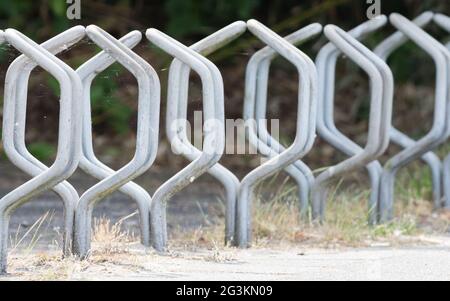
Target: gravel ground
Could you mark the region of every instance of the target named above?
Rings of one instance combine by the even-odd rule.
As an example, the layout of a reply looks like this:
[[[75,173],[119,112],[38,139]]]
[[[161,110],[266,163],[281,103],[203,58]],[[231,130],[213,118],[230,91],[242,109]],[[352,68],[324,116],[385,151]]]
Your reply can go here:
[[[134,275],[130,275],[129,279],[156,280],[285,280],[393,280],[450,280],[450,238],[434,246],[397,249],[381,249],[377,248],[369,249],[341,250],[291,250],[287,251],[259,250],[248,250],[235,252],[231,255],[236,259],[227,263],[201,262],[197,260],[178,258],[161,258],[155,262],[148,262],[149,271],[144,270]],[[122,277],[113,276],[114,280]]]
[[[423,246],[395,248],[377,247],[358,249],[338,249],[334,250],[289,248],[285,250],[253,249],[243,250],[229,249],[217,251],[211,250],[181,251],[165,256],[145,252],[139,247],[131,248],[128,254],[117,255],[112,258],[101,257],[87,262],[81,262],[75,259],[62,261],[54,259],[47,261],[34,254],[34,259],[30,261],[30,257],[12,256],[10,274],[2,280],[108,280],[195,281],[199,280],[208,281],[263,281],[267,280],[278,281],[282,280],[291,281],[313,280],[326,281],[356,281],[369,280],[416,281],[420,280],[431,281],[450,281],[450,237],[427,237],[428,244]]]
[[[71,280],[264,280],[450,280],[450,236],[445,237],[424,237],[427,243],[416,246],[407,246],[399,248],[375,246],[371,248],[330,250],[309,248],[301,249],[301,246],[275,250],[263,249],[235,250],[237,249],[183,251],[167,256],[160,256],[138,246],[132,252],[131,258],[119,258],[113,262],[103,261],[88,263],[81,263],[75,259],[68,262],[56,260],[52,263],[35,263],[28,265],[24,255],[16,254],[10,257],[12,263],[11,274],[2,280],[29,279],[45,279],[50,270],[52,277]],[[46,222],[37,246],[33,252],[34,260],[43,254],[57,259],[54,241],[60,239],[62,208],[55,194],[46,193],[17,210],[12,217],[10,231],[13,238],[19,230],[19,237],[31,227],[36,220],[47,212],[52,212],[51,217]],[[209,181],[201,181],[174,197],[169,206],[169,222],[172,227],[175,225],[194,228],[207,223],[207,214],[220,212],[221,203],[216,201],[220,188]],[[115,221],[135,211],[136,207],[131,201],[119,194],[115,194],[97,206],[95,216],[105,216]],[[25,181],[27,177],[9,166],[2,163],[0,167],[0,196],[4,194]],[[144,175],[138,182],[151,192],[166,178],[171,175],[158,173]],[[96,182],[78,171],[70,180],[79,191],[83,192]],[[137,231],[137,216],[125,221],[124,227]],[[64,272],[59,276],[52,265],[56,263]],[[28,238],[23,242],[23,246],[27,245]]]

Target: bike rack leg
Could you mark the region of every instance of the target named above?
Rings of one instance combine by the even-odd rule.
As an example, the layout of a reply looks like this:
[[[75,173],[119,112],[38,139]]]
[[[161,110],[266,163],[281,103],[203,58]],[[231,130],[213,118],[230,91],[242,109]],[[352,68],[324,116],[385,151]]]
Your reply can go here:
[[[3,135],[5,152],[10,160],[23,171],[31,176],[37,176],[49,168],[28,152],[25,142],[25,134],[26,114],[28,83],[31,72],[37,65],[25,55],[21,55],[10,66],[6,80],[11,83],[10,89],[15,89],[15,92],[8,92],[14,99],[15,107],[4,106],[4,113],[13,116],[13,121],[14,127],[6,127]],[[55,54],[75,44],[85,36],[84,26],[76,26],[58,35],[41,45],[45,49],[47,49],[50,53]],[[53,189],[62,199],[63,203],[70,204],[73,209],[75,207],[79,197],[74,187],[64,180],[61,184],[56,185]],[[63,253],[66,257],[71,254],[71,250],[73,227],[73,217],[65,219],[63,235]]]
[[[270,67],[273,60],[278,55],[273,49],[267,46],[253,55],[252,61],[259,63],[257,74],[257,86],[255,112],[255,117],[258,127],[259,144],[266,145],[278,153],[285,151],[285,147],[280,144],[278,140],[271,136],[267,128],[266,118],[267,94]],[[301,161],[298,161],[284,170],[296,181],[299,191],[300,213],[302,217],[307,216],[309,207],[309,191],[314,181],[314,177],[313,173],[309,167]],[[315,23],[301,29],[286,37],[285,40],[294,45],[306,42],[322,32],[322,25]],[[309,145],[314,144],[314,139],[310,139]],[[311,133],[310,138],[315,137],[315,133]],[[291,169],[296,168],[298,171]],[[312,115],[316,115],[314,111]],[[250,63],[248,68],[251,68]]]
[[[420,158],[430,167],[431,170],[433,186],[433,198],[436,208],[440,207],[442,195],[441,183],[442,179],[441,175],[442,173],[442,165],[438,156],[432,152],[428,152]],[[375,48],[374,52],[386,62],[391,54],[407,41],[408,39],[402,32],[398,31],[386,39]],[[392,127],[390,135],[391,135],[391,141],[403,148],[412,147],[417,142],[406,135],[393,127]],[[433,13],[429,12],[425,12],[418,17],[413,21],[416,25],[422,28],[429,24],[433,19]]]
[[[334,92],[336,67],[337,61],[341,53],[331,41],[321,49],[316,60],[319,76],[319,102],[317,118],[317,124],[318,134],[331,145],[345,154],[349,156],[353,156],[364,150],[361,147],[351,140],[338,130],[334,122]],[[371,193],[368,206],[369,224],[372,225],[377,223],[377,210],[379,187],[379,181],[382,170],[381,164],[377,161],[366,165],[370,180]],[[387,23],[387,17],[383,15],[366,22],[356,27],[347,33],[357,40],[362,40],[371,33],[379,29]],[[312,203],[315,208],[320,208],[320,204]],[[320,209],[314,210],[319,213]]]
[[[450,155],[449,155],[445,158],[444,163],[443,175],[444,187],[445,198],[444,203],[444,208],[449,209],[450,209],[450,162]]]
[[[395,176],[399,169],[405,166],[415,159],[420,157],[434,148],[444,138],[446,129],[447,99],[448,60],[442,50],[443,46],[420,28],[409,20],[398,14],[392,14],[389,19],[395,27],[400,30],[432,57],[436,65],[437,71],[436,90],[435,111],[433,125],[431,131],[424,137],[418,141],[412,146],[407,148],[389,160],[386,164],[381,178],[380,197],[380,222],[387,222],[393,218],[393,205]]]
[[[6,273],[6,267],[9,218],[13,211],[40,193],[52,188],[66,179],[75,171],[80,157],[81,149],[80,145],[81,131],[80,123],[81,117],[81,105],[77,101],[82,91],[81,81],[73,70],[42,47],[14,29],[8,29],[5,33],[6,40],[14,47],[29,57],[55,77],[60,84],[61,90],[59,134],[58,149],[55,162],[51,167],[29,181],[9,193],[0,200],[0,273]],[[65,224],[68,225],[68,220],[73,220],[74,204],[68,201],[65,205]],[[14,115],[6,115],[3,122],[4,127],[14,127],[13,121]],[[13,95],[6,94],[4,100],[4,106],[15,106]],[[7,86],[12,83],[7,83],[6,91],[15,91]]]
[[[129,163],[119,170],[98,183],[85,192],[81,197],[76,211],[75,222],[75,235],[74,250],[80,258],[86,258],[90,249],[92,212],[95,205],[100,201],[137,177],[149,169],[155,160],[158,145],[159,123],[160,89],[159,79],[154,69],[145,61],[124,45],[97,26],[91,25],[86,28],[86,32],[89,37],[93,41],[131,72],[137,78],[139,90],[138,103],[138,116],[136,142],[136,150],[133,158]],[[146,208],[141,209],[145,213]]]
[[[103,180],[116,172],[101,162],[96,156],[93,149],[91,107],[91,86],[94,78],[116,61],[106,52],[102,51],[77,69],[77,71],[83,83],[84,88],[83,103],[83,121],[82,144],[82,157],[80,161],[80,167],[83,171],[99,180]],[[134,182],[130,182],[119,188],[119,191],[131,198],[138,206],[140,225],[141,241],[144,246],[149,246],[150,242],[149,231],[150,231],[149,214],[151,199],[150,195],[140,186]],[[139,31],[134,31],[121,38],[119,41],[129,48],[133,48],[142,40],[142,35]]]
[[[272,48],[296,67],[299,74],[299,98],[297,128],[296,138],[293,144],[286,150],[282,152],[248,174],[241,182],[240,190],[237,208],[237,219],[236,230],[237,240],[236,244],[242,248],[250,247],[251,233],[251,203],[255,186],[268,177],[285,168],[300,159],[309,152],[308,143],[311,138],[311,133],[315,133],[315,116],[310,113],[316,111],[315,107],[317,103],[317,72],[314,64],[305,54],[256,20],[248,20],[247,25],[248,29],[263,42]],[[247,73],[246,84],[246,98],[255,97],[256,93],[256,80],[251,73]],[[248,103],[247,99],[244,103]]]
[[[178,59],[198,73],[201,79],[203,88],[203,110],[205,122],[204,127],[204,137],[203,150],[202,155],[158,188],[153,197],[151,209],[151,229],[152,245],[157,251],[162,252],[166,249],[165,225],[166,203],[173,195],[187,186],[218,162],[223,153],[225,146],[224,115],[219,117],[215,110],[216,105],[224,106],[224,98],[223,79],[217,67],[208,60],[196,52],[161,32],[153,28],[147,30],[146,37],[153,43],[166,52]],[[179,88],[169,85],[169,90]]]
[[[322,205],[314,212],[314,216],[320,216],[323,220],[323,215],[327,193],[326,185],[335,177],[363,166],[375,160],[384,152],[388,145],[389,141],[390,120],[392,113],[392,106],[393,84],[392,74],[386,64],[350,35],[337,27],[329,24],[325,29],[325,33],[330,40],[343,52],[364,70],[369,76],[371,83],[371,107],[369,121],[368,141],[364,151],[356,154],[356,155],[337,165],[329,168],[317,177],[313,193],[313,201]]]
[[[188,138],[186,125],[188,105],[188,96],[190,68],[179,60],[175,59],[170,68],[169,79],[169,86],[173,88],[168,90],[166,129],[169,140],[176,151],[192,162],[201,155],[201,151],[193,146]],[[235,225],[235,208],[240,181],[230,170],[226,169],[223,165],[216,164],[207,171],[225,187],[226,211],[225,244],[233,241]],[[204,56],[211,54],[237,38],[245,32],[246,28],[246,23],[241,21],[237,21],[205,38],[190,47],[193,50]],[[216,103],[215,110],[219,118],[224,114],[224,108],[220,103]],[[167,240],[167,228],[165,231],[165,245]],[[168,221],[163,221],[165,229]]]
[[[450,209],[450,153],[444,160],[443,173],[444,195],[444,201],[443,205],[446,209]],[[435,24],[436,23],[447,31],[450,32],[450,17],[447,16],[442,14],[436,14],[434,17]],[[450,43],[448,43],[447,45],[446,43],[446,48],[450,50]],[[450,136],[450,127],[448,132],[447,137]]]

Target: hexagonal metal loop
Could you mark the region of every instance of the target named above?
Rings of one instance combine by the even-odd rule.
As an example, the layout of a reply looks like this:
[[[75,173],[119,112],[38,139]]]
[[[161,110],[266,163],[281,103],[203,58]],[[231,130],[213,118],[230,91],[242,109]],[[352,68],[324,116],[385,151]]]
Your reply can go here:
[[[450,209],[450,154],[448,154],[444,160],[443,167],[443,175],[444,197],[444,201],[442,204],[445,208]],[[435,23],[436,23],[441,27],[450,33],[450,17],[443,14],[435,14],[434,19]],[[450,126],[447,125],[447,140],[450,135]],[[446,44],[446,48],[450,50],[450,42]],[[450,122],[449,118],[447,118],[447,122]],[[446,109],[450,110],[450,107]]]
[[[65,180],[76,170],[81,153],[81,146],[80,142],[81,134],[81,105],[77,100],[81,97],[82,89],[81,82],[75,71],[44,48],[14,29],[9,29],[5,31],[5,39],[14,47],[56,78],[60,85],[61,94],[59,132],[57,153],[55,161],[50,168],[40,165],[40,170],[33,167],[40,164],[36,162],[30,164],[31,173],[37,174],[34,178],[4,196],[0,201],[1,236],[0,241],[0,269],[2,273],[6,271],[7,244],[9,217],[13,211],[39,194],[54,187]],[[14,135],[16,124],[16,93],[18,89],[15,81],[8,80],[20,77],[21,70],[17,70],[18,64],[13,64],[8,70],[5,91],[4,105],[3,138],[4,144],[12,143],[7,148],[14,149]],[[70,223],[73,223],[73,218],[76,202],[69,190],[67,196],[63,198],[65,213],[65,236],[63,249],[67,252],[70,248],[70,243],[72,235]],[[84,30],[76,27],[73,32],[75,41],[82,36]],[[28,163],[24,161],[16,165],[22,168]],[[12,156],[11,160],[18,158],[24,158],[19,155],[18,157]],[[34,161],[30,156],[27,160]],[[23,56],[19,61],[23,60]]]
[[[413,22],[398,14],[395,13],[390,16],[390,20],[393,25],[432,57],[436,66],[436,75],[435,108],[432,128],[425,136],[390,159],[385,165],[381,179],[380,194],[380,221],[383,222],[389,221],[393,216],[393,203],[395,176],[398,170],[430,151],[446,140],[447,127],[449,114],[448,110],[450,99],[448,96],[448,78],[450,70],[450,53],[446,48]]]
[[[318,69],[319,77],[319,101],[317,119],[317,129],[318,135],[332,146],[338,150],[349,156],[353,156],[364,150],[360,146],[342,133],[336,126],[334,119],[334,99],[335,85],[336,65],[341,52],[331,41],[321,48],[316,59],[316,65]],[[368,208],[369,224],[375,224],[377,220],[377,208],[379,196],[379,183],[382,167],[378,161],[374,161],[366,166],[370,180],[371,190]],[[387,23],[387,16],[380,16],[363,23],[348,32],[348,34],[357,40],[363,40],[370,34],[378,30]]]
[[[312,146],[310,142],[315,132],[315,114],[317,102],[317,73],[314,64],[305,54],[278,35],[256,20],[248,20],[247,27],[253,34],[296,67],[299,75],[298,116],[296,138],[293,144],[286,150],[276,155],[268,161],[245,176],[241,183],[237,207],[236,234],[236,239],[235,244],[242,248],[249,247],[251,238],[251,203],[256,185],[268,177],[296,162],[309,152]],[[244,120],[252,118],[248,113],[254,111],[255,98],[257,85],[256,72],[250,72],[247,67],[245,97],[244,106],[248,106],[244,110]]]
[[[169,74],[169,87],[167,99],[166,130],[168,138],[172,146],[191,162],[201,156],[201,151],[192,145],[188,137],[188,130],[186,127],[187,118],[188,100],[189,78],[190,70],[189,66],[175,58],[170,67]],[[235,227],[235,208],[240,182],[238,178],[229,170],[220,164],[216,164],[208,170],[208,173],[218,180],[225,189],[226,215],[225,243],[233,240]],[[242,21],[237,21],[208,36],[190,47],[193,50],[204,56],[208,55],[232,42],[246,31],[246,23]],[[224,116],[224,106],[219,103],[216,97],[215,110],[217,117]]]
[[[368,74],[371,86],[371,94],[369,124],[367,143],[363,151],[358,152],[352,157],[334,166],[330,167],[318,176],[317,176],[313,191],[313,217],[319,217],[323,221],[327,194],[327,184],[334,178],[364,166],[376,160],[387,148],[389,141],[389,133],[391,121],[393,92],[393,77],[389,68],[384,62],[368,49],[349,34],[334,25],[328,25],[325,29],[325,34],[331,41],[338,48],[349,58],[364,70]]]
[[[430,168],[432,176],[433,188],[433,196],[435,207],[440,207],[440,204],[442,196],[442,183],[441,185],[442,177],[442,165],[438,156],[432,152],[429,152],[420,157]],[[400,31],[397,32],[388,37],[375,48],[374,51],[380,58],[387,62],[388,58],[401,46],[408,41],[408,37]],[[392,126],[390,135],[392,142],[404,148],[411,147],[417,142],[405,134]],[[429,12],[425,12],[412,21],[418,26],[422,28],[430,24],[433,19],[433,13]]]
[[[32,60],[23,54],[11,63],[7,77],[7,81],[12,83],[11,89],[16,89],[10,95],[14,98],[11,103],[15,103],[14,107],[6,105],[4,109],[4,113],[12,117],[11,123],[15,127],[8,127],[4,128],[4,146],[5,152],[10,160],[20,169],[31,176],[37,176],[49,168],[31,154],[28,150],[25,143],[25,133],[27,98],[27,89],[31,71],[38,65]],[[54,55],[67,49],[82,39],[85,34],[85,30],[83,26],[76,26],[60,34],[40,45]],[[65,207],[75,208],[79,197],[74,187],[65,180],[52,188],[61,198],[64,204],[70,204]],[[65,214],[63,247],[65,255],[69,254],[71,250],[73,227],[73,221],[74,213]]]
[[[243,108],[252,111],[244,112],[244,116],[250,120],[255,120],[257,127],[256,129],[252,124],[248,127],[249,133],[249,140],[262,154],[266,154],[267,157],[272,158],[281,152],[287,149],[268,132],[266,118],[267,96],[269,73],[272,61],[279,55],[271,47],[267,46],[253,55],[248,65],[247,69],[248,77],[257,79],[256,88],[256,99],[252,98],[246,98],[247,104]],[[302,217],[306,217],[308,212],[310,190],[314,180],[314,176],[310,168],[302,161],[299,160],[284,169],[295,181],[298,187],[298,192],[300,212]],[[298,45],[307,41],[319,35],[322,31],[322,27],[319,23],[314,23],[303,28],[285,37],[285,40],[294,45]],[[309,146],[314,142],[315,132],[309,134]],[[310,127],[310,131],[315,131],[314,127]],[[310,117],[314,118],[315,113],[313,112]]]
[[[84,89],[83,102],[83,120],[82,143],[82,157],[80,161],[80,167],[83,171],[99,180],[104,180],[116,172],[99,160],[95,154],[93,147],[92,128],[91,103],[91,86],[94,79],[102,72],[116,61],[111,55],[104,50],[78,68],[77,71],[82,81]],[[139,214],[141,238],[141,242],[146,246],[149,246],[149,211],[151,200],[150,196],[145,189],[133,182],[129,182],[117,189],[132,199],[137,205]],[[142,34],[137,31],[133,31],[121,38],[119,42],[129,48],[133,48],[142,40]]]
[[[156,156],[158,144],[160,95],[160,85],[158,76],[153,68],[144,60],[123,44],[98,27],[93,25],[86,27],[86,32],[90,39],[131,72],[137,80],[139,92],[138,99],[138,114],[136,144],[135,154],[132,160],[119,170],[109,175],[101,181],[89,189],[82,195],[78,204],[75,219],[75,233],[74,250],[81,258],[85,258],[88,254],[90,247],[92,212],[95,204],[148,170],[154,162]],[[141,208],[141,214],[145,219],[145,212],[149,208]],[[140,206],[149,206],[149,204],[141,203]],[[142,238],[146,240],[144,231]]]
[[[187,186],[217,163],[222,155],[225,145],[224,116],[223,110],[224,104],[224,97],[223,80],[219,71],[215,65],[192,49],[185,46],[172,38],[157,30],[152,28],[147,30],[146,35],[150,41],[194,70],[200,77],[203,89],[204,138],[203,149],[202,153],[186,167],[160,186],[154,194],[151,210],[151,221],[152,243],[154,248],[159,251],[164,251],[166,246],[166,203],[173,195]],[[179,85],[179,81],[169,82],[169,90],[178,91],[176,85]],[[217,112],[216,107],[222,108]],[[170,78],[174,81],[174,75]]]

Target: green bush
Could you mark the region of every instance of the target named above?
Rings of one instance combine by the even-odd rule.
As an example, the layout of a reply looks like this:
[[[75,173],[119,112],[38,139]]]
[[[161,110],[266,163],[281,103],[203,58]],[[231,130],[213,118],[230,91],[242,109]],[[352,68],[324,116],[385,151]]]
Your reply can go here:
[[[165,9],[169,20],[167,30],[169,34],[180,37],[188,34],[211,33],[211,28],[218,24],[222,24],[240,19],[246,19],[251,18],[254,10],[263,2],[259,0],[248,0],[244,1],[238,0],[230,0],[226,1],[216,0],[195,0],[191,1],[177,0],[169,0],[165,2]]]

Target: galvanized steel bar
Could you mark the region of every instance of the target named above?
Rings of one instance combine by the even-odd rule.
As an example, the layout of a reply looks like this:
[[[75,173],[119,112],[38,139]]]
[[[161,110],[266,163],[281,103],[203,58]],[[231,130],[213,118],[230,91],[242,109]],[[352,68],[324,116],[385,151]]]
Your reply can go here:
[[[75,171],[81,154],[81,105],[77,100],[81,98],[82,88],[81,81],[73,70],[42,47],[14,29],[6,29],[5,38],[11,45],[30,58],[55,77],[60,84],[61,92],[59,133],[57,153],[55,161],[51,167],[6,195],[0,201],[0,273],[6,273],[7,248],[9,219],[12,212],[23,204],[27,202],[40,193],[52,188],[66,179]],[[13,94],[16,90],[10,87],[11,82],[6,82],[4,106],[15,107]],[[63,198],[65,213],[65,226],[73,219],[75,204]],[[3,127],[14,127],[14,114],[4,115]],[[65,238],[65,244],[72,238]],[[67,244],[62,248],[67,250]]]
[[[147,30],[146,35],[149,41],[184,63],[199,74],[202,82],[203,90],[203,112],[205,121],[204,126],[204,141],[202,154],[198,157],[186,167],[160,186],[154,194],[151,209],[151,225],[152,245],[156,250],[161,252],[166,249],[166,230],[165,226],[166,218],[166,206],[167,202],[173,195],[187,186],[213,166],[218,162],[224,151],[225,143],[224,116],[219,116],[215,109],[216,105],[224,106],[224,93],[222,76],[216,66],[193,50],[183,45],[174,39],[155,29],[152,28]],[[172,88],[169,84],[169,90]],[[177,85],[178,81],[173,84]]]
[[[443,165],[443,175],[444,195],[444,199],[443,206],[448,209],[450,209],[450,154],[448,154],[444,160]],[[442,14],[436,14],[434,17],[435,24],[436,23],[447,31],[450,32],[450,17],[447,16]],[[447,44],[446,45],[447,49],[450,49],[450,43],[449,43]],[[447,133],[447,140],[450,134],[450,131]],[[447,122],[450,122],[450,121],[447,120]],[[448,129],[450,130],[450,127]]]
[[[365,166],[369,172],[372,190],[369,202],[369,223],[386,222],[392,218],[395,175],[400,168],[421,157],[432,169],[434,207],[441,207],[441,177],[444,182],[445,206],[450,208],[450,155],[445,159],[443,168],[437,156],[430,151],[446,141],[450,135],[450,51],[421,29],[433,20],[450,33],[450,17],[426,12],[412,22],[397,14],[391,14],[390,21],[399,30],[383,42],[372,52],[358,41],[385,25],[388,18],[382,16],[366,22],[347,33],[333,24],[325,27],[325,35],[331,41],[320,50],[315,63],[295,45],[322,33],[322,26],[316,23],[296,31],[284,39],[256,20],[238,21],[188,47],[155,29],[148,29],[146,35],[149,41],[174,57],[169,73],[166,132],[173,149],[188,159],[191,163],[157,189],[152,199],[148,192],[131,181],[150,168],[156,158],[159,129],[160,85],[157,73],[147,62],[131,50],[141,41],[142,33],[134,31],[118,40],[96,26],[76,26],[39,45],[14,29],[0,31],[0,43],[6,41],[23,53],[10,65],[6,77],[4,104],[3,141],[5,152],[14,165],[34,178],[0,199],[0,273],[6,273],[7,245],[9,218],[13,211],[43,191],[52,189],[60,196],[64,206],[64,254],[69,254],[72,248],[83,259],[89,254],[90,246],[92,211],[98,202],[116,191],[120,191],[133,199],[138,205],[142,243],[162,252],[167,248],[166,203],[174,195],[207,171],[224,186],[227,210],[225,239],[242,248],[249,247],[251,239],[251,205],[256,184],[284,169],[298,185],[301,214],[307,214],[311,192],[313,218],[324,220],[328,184],[338,176]],[[93,151],[90,89],[94,78],[117,60],[138,80],[138,121],[135,157],[120,170],[114,171],[99,160]],[[247,29],[268,46],[255,53],[247,65],[243,114],[249,143],[269,160],[248,174],[241,182],[233,173],[218,163],[225,149],[224,104],[223,78],[217,67],[205,57],[240,36]],[[408,40],[412,40],[432,57],[437,67],[435,105],[432,130],[424,137],[416,142],[391,126],[393,93],[394,88],[392,72],[385,62],[391,53]],[[32,70],[39,65],[57,79],[61,88],[58,147],[55,162],[49,168],[29,153],[25,141],[25,130],[28,82]],[[368,73],[371,89],[369,125],[367,144],[362,148],[338,130],[333,119],[336,64],[341,52]],[[287,149],[269,133],[266,122],[267,92],[271,62],[279,54],[296,67],[299,74],[298,106],[295,141]],[[199,74],[203,87],[204,141],[202,150],[196,148],[188,138],[187,117],[189,78],[191,69]],[[315,179],[310,169],[300,160],[312,149],[316,136],[316,124],[318,134],[334,147],[351,157],[335,166],[328,168]],[[79,42],[86,34],[102,51],[75,71],[54,56]],[[79,197],[77,192],[66,180],[79,165],[86,172],[101,181]],[[390,139],[405,149],[389,160],[383,168],[376,160],[388,147]]]
[[[186,125],[187,121],[188,98],[189,80],[190,68],[180,60],[176,59],[171,64],[169,75],[169,87],[167,103],[166,133],[171,144],[175,151],[181,154],[192,162],[201,155],[201,151],[193,146],[188,138]],[[207,171],[224,186],[225,190],[226,210],[225,243],[231,242],[234,236],[235,222],[235,208],[240,182],[238,178],[229,170],[220,164],[216,164]],[[228,44],[243,34],[246,30],[246,23],[241,21],[237,21],[194,44],[190,48],[204,56],[207,56]],[[224,106],[217,102],[215,104],[215,110],[217,117],[224,116]],[[168,221],[161,221],[165,226]],[[164,230],[166,238],[168,230]]]
[[[6,86],[5,92],[12,98],[10,102],[4,106],[4,114],[14,117],[10,122],[15,126],[5,127],[3,133],[3,144],[6,154],[10,161],[24,172],[32,176],[37,176],[49,168],[41,162],[30,153],[27,148],[25,142],[25,130],[27,101],[28,83],[31,72],[37,65],[35,62],[25,55],[21,55],[11,63],[6,79],[11,84]],[[65,50],[76,43],[84,37],[85,31],[83,26],[76,26],[58,35],[41,45],[45,49],[47,49],[50,53],[55,54]],[[61,198],[64,204],[69,204],[69,208],[75,208],[79,197],[75,188],[66,181],[64,181],[52,188]],[[65,256],[71,253],[73,226],[73,214],[69,213],[64,221],[63,240],[64,252]],[[14,108],[9,103],[15,104]]]
[[[319,102],[317,118],[317,129],[319,136],[335,148],[349,156],[353,156],[364,150],[361,147],[338,130],[334,122],[334,93],[336,65],[341,52],[334,44],[330,42],[321,49],[316,59],[316,65],[318,69],[319,77]],[[376,160],[366,166],[369,175],[371,186],[371,192],[368,205],[369,224],[375,224],[377,220],[377,210],[379,191],[379,181],[382,170],[381,164]],[[378,30],[387,23],[387,17],[383,15],[363,23],[348,32],[349,35],[358,40],[363,40],[370,34]],[[321,204],[314,204],[317,208]]]
[[[436,154],[429,152],[422,156],[422,159],[430,168],[432,176],[433,188],[433,198],[436,208],[439,208],[442,196],[441,182],[442,180],[442,165],[440,159]],[[374,49],[375,53],[386,62],[392,53],[409,40],[402,32],[399,31],[387,38]],[[400,131],[393,127],[392,127],[390,135],[391,135],[391,141],[396,144],[404,148],[410,147],[414,145],[415,141]],[[412,21],[418,26],[422,28],[429,24],[433,19],[433,13],[429,12],[425,12]]]
[[[236,244],[242,248],[250,247],[251,233],[251,203],[255,186],[268,177],[285,168],[301,158],[309,152],[308,144],[314,131],[310,130],[312,126],[315,130],[315,118],[311,113],[316,111],[315,107],[317,103],[317,73],[313,62],[303,53],[285,40],[256,20],[248,20],[247,25],[248,29],[263,42],[272,48],[296,67],[299,74],[299,96],[297,128],[296,138],[293,144],[287,149],[271,159],[251,172],[242,180],[239,195],[237,207],[237,216],[236,233],[237,239]],[[256,78],[251,73],[247,73],[246,82],[246,91],[245,95],[246,99],[244,103],[249,103],[247,99],[256,97]]]
[[[93,149],[92,128],[91,103],[91,86],[93,81],[98,75],[115,62],[115,59],[109,55],[106,51],[102,51],[77,69],[77,71],[82,81],[84,89],[83,98],[83,120],[82,143],[82,157],[80,161],[80,167],[83,171],[99,180],[103,180],[116,172],[107,166],[98,159],[95,154]],[[150,196],[145,189],[133,182],[130,182],[117,189],[126,195],[136,202],[138,208],[140,224],[141,241],[145,246],[149,246],[150,242],[149,233],[149,211],[151,200]],[[132,31],[118,41],[129,48],[133,48],[142,40],[142,34],[138,31]]]
[[[390,159],[385,165],[381,180],[380,193],[380,222],[387,222],[393,218],[393,203],[395,176],[399,169],[405,166],[417,158],[434,149],[438,144],[442,143],[446,133],[446,119],[448,114],[447,110],[449,98],[448,95],[448,63],[447,54],[442,51],[447,49],[423,30],[412,22],[399,14],[391,14],[390,19],[392,24],[432,57],[436,65],[437,70],[436,74],[435,108],[432,129],[422,138],[416,142],[413,146],[406,148],[398,154]]]
[[[115,173],[110,175],[88,190],[81,197],[76,211],[75,222],[75,232],[74,251],[82,258],[86,257],[90,249],[90,240],[92,213],[95,204],[137,177],[149,169],[155,160],[158,144],[159,122],[160,90],[160,85],[158,76],[153,68],[146,62],[127,47],[104,31],[97,26],[91,25],[86,28],[86,33],[92,40],[109,54],[135,76],[137,80],[139,92],[138,101],[138,114],[135,155],[131,161]]]
[[[258,128],[257,135],[259,139],[256,146],[260,148],[271,157],[285,150],[285,147],[268,132],[266,118],[267,95],[270,66],[272,62],[278,55],[271,47],[267,46],[254,54],[248,67],[250,73],[255,70],[250,66],[254,64],[257,65],[257,86],[254,119]],[[300,213],[303,217],[307,216],[309,207],[309,196],[310,188],[313,184],[314,180],[314,176],[312,171],[306,164],[301,161],[298,161],[284,169],[296,182],[298,187]],[[285,37],[285,40],[294,45],[303,43],[313,38],[322,32],[322,26],[316,22]],[[310,133],[308,145],[314,144],[315,132]],[[312,111],[311,118],[316,114]],[[310,128],[310,131],[315,131],[315,128]],[[254,99],[247,99],[250,101]]]
[[[371,87],[371,95],[369,125],[367,143],[363,151],[335,166],[329,168],[317,177],[313,191],[313,204],[317,204],[313,209],[313,216],[323,218],[327,196],[327,184],[335,177],[362,167],[375,160],[384,152],[388,145],[389,139],[389,133],[392,108],[393,80],[389,69],[386,64],[363,45],[353,38],[347,33],[337,27],[329,24],[325,29],[325,35],[344,53],[365,71],[369,76]]]

